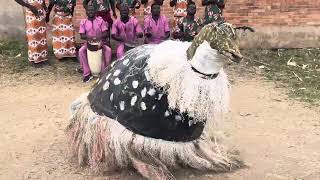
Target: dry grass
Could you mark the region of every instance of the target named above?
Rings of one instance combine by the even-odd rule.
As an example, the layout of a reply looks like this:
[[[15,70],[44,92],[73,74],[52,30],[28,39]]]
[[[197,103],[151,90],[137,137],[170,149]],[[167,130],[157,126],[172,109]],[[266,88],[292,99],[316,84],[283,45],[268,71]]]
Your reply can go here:
[[[249,58],[248,62],[248,66],[253,67],[260,70],[267,78],[274,81],[279,82],[288,88],[290,96],[296,99],[307,102],[311,103],[313,105],[319,105],[320,103],[320,49],[279,49],[275,50],[247,50],[243,53]]]
[[[73,82],[81,80],[81,75],[75,70],[79,67],[79,63],[71,59],[67,59],[62,61],[58,61],[51,55],[53,55],[52,51],[48,53],[52,56],[50,56],[49,61],[50,65],[47,65],[41,68],[35,68],[28,63],[27,56],[27,50],[24,42],[18,41],[6,40],[8,41],[0,41],[0,79],[1,81],[0,86],[10,84],[16,84],[22,81],[30,83],[34,83],[40,81],[46,81],[54,83],[56,79],[64,79],[69,82]]]
[[[0,59],[1,57],[0,65],[0,69],[1,71],[5,71],[8,73],[15,73],[24,71],[28,66],[28,61],[24,61],[27,57],[27,52],[26,48],[24,44],[18,41],[1,41],[0,44]]]

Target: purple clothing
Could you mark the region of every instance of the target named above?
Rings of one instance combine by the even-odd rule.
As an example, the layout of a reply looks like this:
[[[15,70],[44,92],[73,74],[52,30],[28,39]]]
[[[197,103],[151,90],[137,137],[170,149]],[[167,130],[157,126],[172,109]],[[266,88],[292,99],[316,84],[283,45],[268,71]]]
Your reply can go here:
[[[125,44],[123,43],[118,43],[116,49],[116,53],[117,59],[120,59],[124,56],[125,52]]]
[[[108,30],[108,26],[106,22],[100,17],[96,17],[93,21],[91,21],[87,19],[82,20],[80,24],[79,33],[81,34],[85,34],[90,37],[95,37],[100,38],[102,35],[102,33]],[[87,51],[87,43],[86,43],[80,48],[79,53],[79,58],[83,71],[83,77],[88,76],[91,72],[90,68],[88,64]],[[111,56],[112,54],[111,50],[108,46],[104,45],[102,45],[103,55],[102,59],[103,58],[101,70],[103,71],[109,64],[111,60]]]
[[[144,19],[144,33],[151,33],[152,35],[152,37],[148,38],[146,36],[146,43],[155,44],[157,44],[161,42],[165,39],[165,33],[170,31],[168,19],[164,15],[160,15],[160,16],[157,22],[152,17],[151,15]]]
[[[87,53],[87,45],[86,43],[80,48],[79,53],[80,65],[81,65],[83,72],[83,77],[88,76],[91,72],[88,62]],[[102,56],[103,60],[101,66],[101,72],[103,72],[110,63],[111,59],[111,48],[105,45],[102,45],[103,57]]]
[[[114,22],[112,26],[111,34],[122,38],[125,41],[123,42],[117,42],[117,57],[118,59],[122,57],[123,56],[125,52],[124,47],[125,43],[132,44],[136,44],[137,42],[137,34],[143,32],[141,27],[138,21],[134,16],[130,17],[128,22],[126,23],[122,22],[120,18],[119,18],[116,20]]]
[[[81,34],[85,34],[90,37],[97,37],[102,36],[102,32],[104,32],[108,30],[108,25],[101,17],[97,17],[92,21],[91,21],[87,19],[81,20],[79,29],[79,33]]]

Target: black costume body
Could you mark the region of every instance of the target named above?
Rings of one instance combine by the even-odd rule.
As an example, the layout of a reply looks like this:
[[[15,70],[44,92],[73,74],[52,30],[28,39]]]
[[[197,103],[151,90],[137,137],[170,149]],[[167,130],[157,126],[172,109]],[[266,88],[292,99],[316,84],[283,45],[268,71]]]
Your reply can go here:
[[[169,109],[167,96],[165,91],[165,87],[156,87],[149,76],[147,66],[150,54],[156,45],[144,45],[127,52],[125,56],[121,60],[115,61],[112,65],[108,67],[107,72],[101,78],[98,84],[93,88],[88,97],[92,110],[102,116],[106,116],[117,121],[132,132],[147,137],[172,141],[180,142],[192,141],[199,138],[203,131],[205,123],[201,122],[193,123],[193,118],[186,113],[181,113],[177,110]]]

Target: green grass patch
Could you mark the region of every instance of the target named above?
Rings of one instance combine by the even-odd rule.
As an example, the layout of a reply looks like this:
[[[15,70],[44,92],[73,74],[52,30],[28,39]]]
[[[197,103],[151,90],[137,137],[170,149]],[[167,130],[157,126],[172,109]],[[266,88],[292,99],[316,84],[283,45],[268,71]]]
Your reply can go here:
[[[29,67],[28,60],[28,56],[27,52],[26,43],[21,41],[13,40],[3,40],[5,41],[0,41],[0,68],[7,71],[12,69],[13,73],[15,72],[19,72],[23,71],[27,68]]]
[[[281,82],[288,87],[289,91],[289,95],[300,100],[314,104],[319,105],[320,103],[320,49],[279,49],[277,50],[246,50],[242,53],[249,58],[249,66],[254,66],[262,70],[264,75],[271,80],[277,81]]]

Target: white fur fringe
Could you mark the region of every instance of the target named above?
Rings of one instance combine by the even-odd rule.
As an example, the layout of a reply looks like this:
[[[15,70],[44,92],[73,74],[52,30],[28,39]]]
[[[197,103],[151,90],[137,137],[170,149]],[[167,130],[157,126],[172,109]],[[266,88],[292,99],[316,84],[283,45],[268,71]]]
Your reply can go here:
[[[150,78],[155,85],[160,87],[164,87],[164,91],[168,94],[168,101],[170,109],[179,109],[181,113],[186,112],[198,122],[206,122],[210,124],[219,119],[219,116],[229,111],[230,87],[227,77],[223,69],[221,69],[218,76],[213,79],[204,79],[202,78],[192,70],[191,66],[187,60],[187,56],[186,52],[191,43],[186,42],[170,41],[165,41],[155,47],[150,56],[147,67]]]
[[[74,153],[78,158],[79,164],[83,166],[88,165],[94,169],[102,171],[108,171],[116,169],[128,169],[132,168],[136,170],[143,176],[149,179],[175,179],[169,171],[182,167],[187,167],[203,171],[226,172],[239,167],[241,163],[235,157],[228,153],[220,146],[206,137],[205,133],[197,140],[189,142],[174,142],[146,137],[133,133],[127,129],[115,120],[104,116],[99,116],[92,111],[87,98],[87,94],[84,94],[71,104],[71,108],[72,116],[69,124],[66,130]]]

